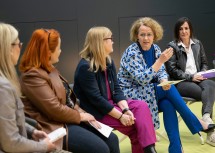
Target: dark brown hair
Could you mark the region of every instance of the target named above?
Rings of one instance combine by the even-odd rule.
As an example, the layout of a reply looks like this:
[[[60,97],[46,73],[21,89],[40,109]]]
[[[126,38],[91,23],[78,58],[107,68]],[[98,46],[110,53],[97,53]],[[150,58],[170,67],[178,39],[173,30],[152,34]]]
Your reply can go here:
[[[180,41],[179,30],[180,32],[180,28],[186,21],[188,23],[190,31],[190,38],[193,38],[193,27],[190,20],[186,17],[182,17],[178,19],[175,25],[174,30],[174,37],[177,43],[178,42]]]

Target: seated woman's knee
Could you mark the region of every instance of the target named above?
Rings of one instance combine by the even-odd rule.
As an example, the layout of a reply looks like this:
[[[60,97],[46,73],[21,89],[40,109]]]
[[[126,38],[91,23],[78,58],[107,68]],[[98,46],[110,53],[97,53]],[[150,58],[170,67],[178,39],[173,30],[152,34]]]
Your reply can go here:
[[[117,135],[113,133],[111,133],[109,137],[109,139],[107,143],[108,147],[109,146],[108,150],[109,149],[111,153],[119,152],[118,147],[119,141]]]
[[[169,110],[174,109],[173,105],[172,104],[169,100],[165,99],[167,100],[163,99],[165,100],[161,100],[158,104],[159,106],[159,110],[163,112],[165,110]]]

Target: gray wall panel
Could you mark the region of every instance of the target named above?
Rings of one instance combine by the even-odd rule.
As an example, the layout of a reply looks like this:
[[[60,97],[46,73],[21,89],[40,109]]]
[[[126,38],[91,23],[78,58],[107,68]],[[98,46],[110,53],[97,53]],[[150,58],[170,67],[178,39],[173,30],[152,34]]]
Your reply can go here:
[[[52,29],[50,28],[56,29],[60,32],[61,36],[61,51],[62,49],[61,55],[59,61],[60,62],[56,64],[56,66],[63,76],[67,77],[66,78],[69,82],[73,82],[73,80],[75,68],[79,60],[80,59],[78,55],[79,51],[78,46],[78,35],[77,24],[77,20],[73,20],[69,21],[65,21],[45,22],[41,22],[35,23],[35,28],[47,28]]]
[[[107,0],[109,1],[101,0],[0,0],[0,20],[14,24],[20,31],[20,39],[26,44],[32,32],[36,28],[46,27],[49,28],[56,28],[61,33],[62,39],[62,51],[60,61],[57,66],[61,73],[71,82],[73,82],[74,71],[79,60],[80,59],[78,53],[82,49],[86,33],[91,26],[107,26],[112,30],[114,38],[114,51],[112,55],[118,69],[119,63],[122,53],[129,44],[131,43],[129,39],[129,30],[133,21],[139,17],[144,16],[149,16],[158,20],[162,25],[164,29],[164,36],[162,40],[158,42],[158,43],[162,50],[165,48],[167,43],[173,39],[173,28],[177,19],[182,16],[186,16],[190,18],[194,27],[195,36],[203,42],[209,60],[210,68],[212,68],[212,61],[215,57],[211,55],[215,53],[214,40],[215,28],[215,10],[214,12],[215,0],[209,0],[205,1],[199,0],[182,0],[178,1],[170,0]]]

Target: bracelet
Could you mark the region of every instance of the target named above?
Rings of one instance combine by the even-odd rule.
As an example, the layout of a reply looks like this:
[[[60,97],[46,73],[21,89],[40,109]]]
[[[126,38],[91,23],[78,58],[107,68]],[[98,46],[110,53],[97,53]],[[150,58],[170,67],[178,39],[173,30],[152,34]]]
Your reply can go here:
[[[122,118],[123,114],[123,112],[120,117],[117,119],[120,120]]]
[[[122,111],[123,114],[128,111],[129,111],[129,108],[124,108]]]
[[[129,108],[124,108],[122,111],[122,113],[120,117],[117,119],[120,120],[122,118],[123,114],[129,110]]]

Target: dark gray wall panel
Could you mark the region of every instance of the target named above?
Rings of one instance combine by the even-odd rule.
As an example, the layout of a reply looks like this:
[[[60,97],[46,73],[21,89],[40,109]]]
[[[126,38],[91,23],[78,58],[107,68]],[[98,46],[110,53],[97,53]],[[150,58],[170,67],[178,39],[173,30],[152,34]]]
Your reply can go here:
[[[215,53],[214,40],[215,28],[215,13],[214,8],[215,4],[215,0],[209,0],[205,1],[199,0],[181,0],[177,1],[171,0],[110,0],[107,1],[103,0],[0,0],[0,21],[3,21],[14,24],[20,31],[20,39],[26,44],[31,34],[35,28],[56,28],[61,33],[62,39],[62,51],[60,61],[57,66],[63,76],[71,82],[73,81],[74,71],[80,58],[78,54],[81,49],[82,49],[86,33],[92,26],[107,26],[112,30],[114,38],[114,51],[112,56],[118,69],[121,55],[127,46],[131,43],[129,39],[129,30],[133,21],[138,18],[144,16],[149,16],[154,18],[160,22],[164,29],[164,36],[162,40],[157,43],[163,51],[167,43],[173,39],[173,28],[177,19],[182,16],[186,16],[190,18],[194,27],[195,36],[203,42],[209,60],[210,68],[212,68],[212,61],[215,57],[211,55]]]
[[[204,24],[199,24],[197,23],[196,27],[198,28],[196,32],[196,28],[195,30],[196,35],[197,33],[197,38],[200,38],[204,46],[206,52],[210,67],[212,68],[213,66],[212,61],[215,60],[215,27],[215,11],[213,12],[204,12],[200,15],[198,19],[200,19],[201,23],[203,23]],[[202,28],[202,32],[199,33],[198,30],[199,32]]]
[[[77,0],[0,0],[0,20],[2,21],[15,23],[16,22],[28,22],[43,21],[64,20],[69,20],[73,19],[77,17]]]
[[[31,36],[32,32],[35,28],[35,24],[33,23],[15,23],[17,24],[12,24],[18,29],[19,33],[19,37],[21,42],[23,42],[23,46],[21,51],[21,55],[22,54],[24,50],[26,45],[27,45],[27,43],[29,40]]]
[[[78,40],[77,20],[73,20],[69,21],[57,21],[49,22],[21,23],[17,23],[13,25],[19,30],[20,34],[20,39],[24,44],[23,43],[23,48],[21,54],[24,52],[25,47],[27,44],[34,30],[40,28],[47,28],[52,29],[50,28],[56,29],[60,32],[61,36],[61,42],[62,40],[61,47],[62,50],[59,63],[56,64],[56,66],[63,76],[67,76],[66,77],[69,82],[73,82],[73,80],[75,68],[80,58],[79,57],[78,52],[79,54],[78,41]]]
[[[78,35],[77,24],[77,20],[73,20],[69,21],[65,21],[43,22],[39,22],[35,23],[35,28],[47,28],[52,29],[50,28],[56,29],[60,32],[61,36],[61,48],[62,50],[61,55],[59,61],[60,62],[56,64],[56,66],[63,76],[66,76],[66,78],[69,82],[73,82],[73,79],[75,68],[80,58],[79,57],[78,52],[79,54],[78,43]]]

